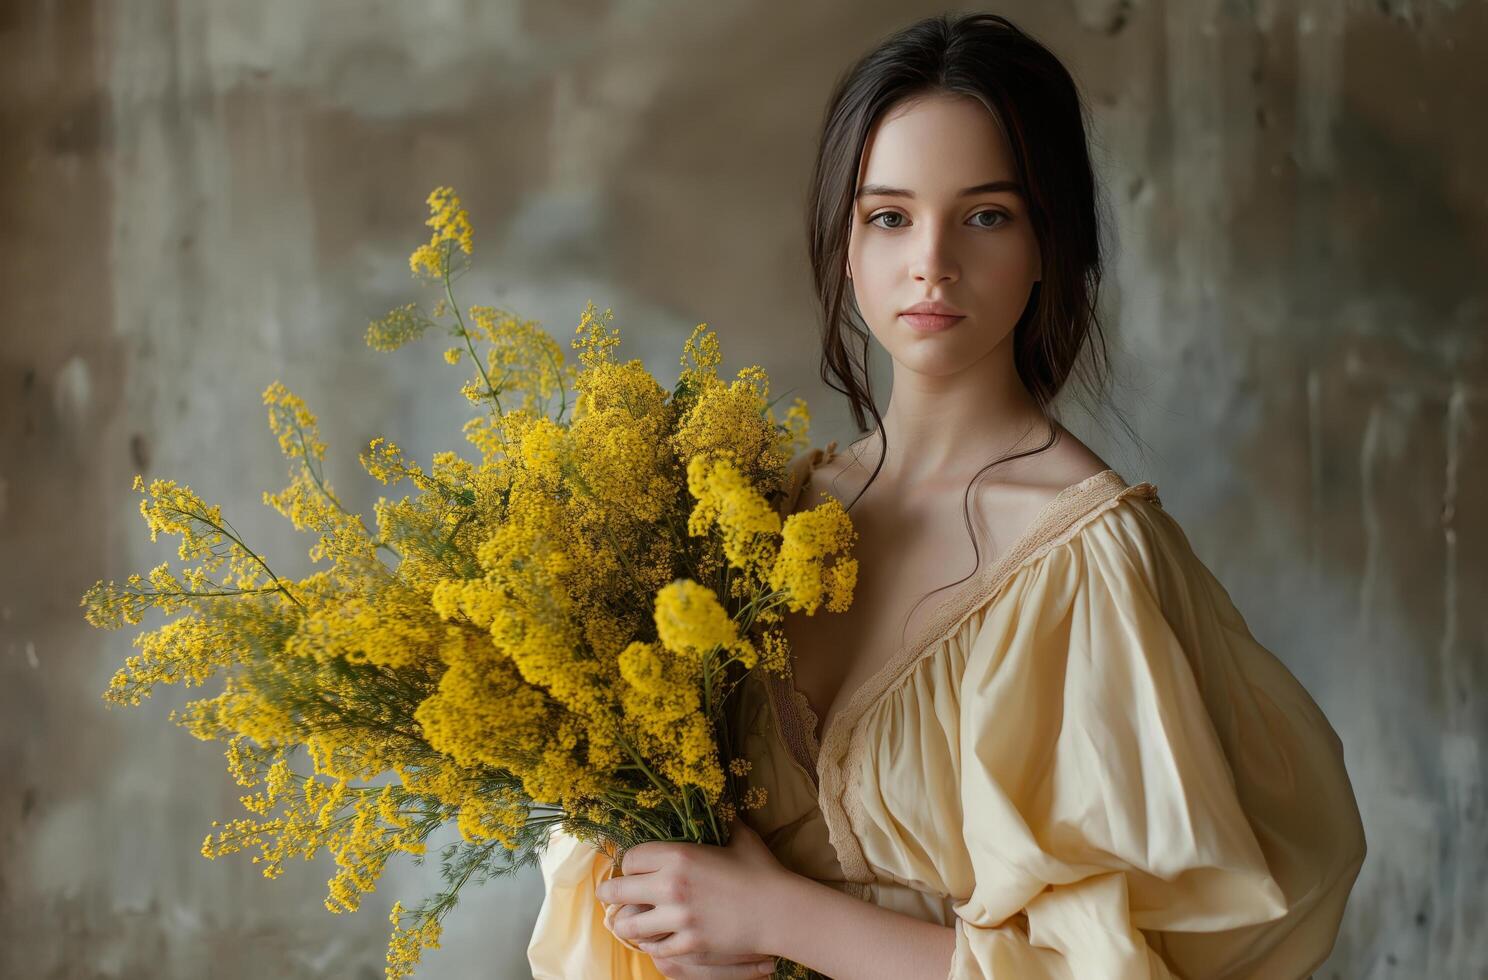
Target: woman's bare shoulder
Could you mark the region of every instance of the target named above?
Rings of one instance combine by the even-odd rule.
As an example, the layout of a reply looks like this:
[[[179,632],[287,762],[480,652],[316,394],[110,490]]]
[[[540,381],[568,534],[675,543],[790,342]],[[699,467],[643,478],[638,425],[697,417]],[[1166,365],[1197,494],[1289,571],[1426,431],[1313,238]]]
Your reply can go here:
[[[993,467],[975,481],[970,493],[977,524],[987,529],[998,540],[1008,539],[1030,526],[1065,490],[1111,469],[1106,461],[1068,433],[1064,433],[1049,449]]]
[[[1019,480],[1038,493],[1054,496],[1064,489],[1111,469],[1110,464],[1072,435],[1065,433],[1048,451],[1028,458],[1029,465]]]

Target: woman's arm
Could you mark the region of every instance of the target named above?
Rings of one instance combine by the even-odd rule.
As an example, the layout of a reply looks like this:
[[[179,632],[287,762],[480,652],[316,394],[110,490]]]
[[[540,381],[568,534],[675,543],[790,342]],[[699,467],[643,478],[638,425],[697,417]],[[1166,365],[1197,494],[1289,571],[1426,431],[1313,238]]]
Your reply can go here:
[[[765,949],[829,976],[861,980],[944,980],[949,974],[956,943],[954,928],[927,922],[860,900],[812,879],[789,873],[780,877],[775,890],[762,904],[765,919]]]

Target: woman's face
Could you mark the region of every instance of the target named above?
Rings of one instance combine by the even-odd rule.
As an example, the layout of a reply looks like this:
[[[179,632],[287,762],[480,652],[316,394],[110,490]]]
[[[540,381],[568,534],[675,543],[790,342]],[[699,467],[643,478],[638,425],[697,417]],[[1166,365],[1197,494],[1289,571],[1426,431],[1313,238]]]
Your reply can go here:
[[[891,108],[869,131],[860,166],[848,253],[848,274],[857,305],[871,331],[899,366],[928,375],[947,375],[965,369],[1008,340],[1042,272],[1039,247],[1018,183],[1012,152],[996,120],[982,103],[969,97],[939,94]],[[924,301],[943,303],[962,315],[960,319],[916,322],[903,314],[906,309]]]

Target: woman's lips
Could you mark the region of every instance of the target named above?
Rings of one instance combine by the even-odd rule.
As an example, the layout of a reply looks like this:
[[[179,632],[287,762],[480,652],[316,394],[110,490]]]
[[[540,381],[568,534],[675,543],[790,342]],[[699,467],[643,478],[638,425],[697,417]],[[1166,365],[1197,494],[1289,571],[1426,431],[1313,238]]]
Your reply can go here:
[[[914,329],[921,332],[933,332],[949,328],[965,317],[960,315],[944,315],[917,313],[900,314],[910,325]]]

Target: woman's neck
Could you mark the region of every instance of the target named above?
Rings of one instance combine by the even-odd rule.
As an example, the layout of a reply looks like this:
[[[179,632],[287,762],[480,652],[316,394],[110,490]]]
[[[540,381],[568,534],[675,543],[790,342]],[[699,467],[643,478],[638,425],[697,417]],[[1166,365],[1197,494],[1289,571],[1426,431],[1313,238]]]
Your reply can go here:
[[[1008,360],[1005,370],[982,371],[952,376],[931,376],[896,367],[894,386],[883,419],[883,429],[888,441],[888,457],[879,476],[897,484],[910,485],[985,466],[987,461],[1038,447],[1049,439],[1049,423]],[[861,464],[876,467],[882,443],[876,432],[853,444]]]

